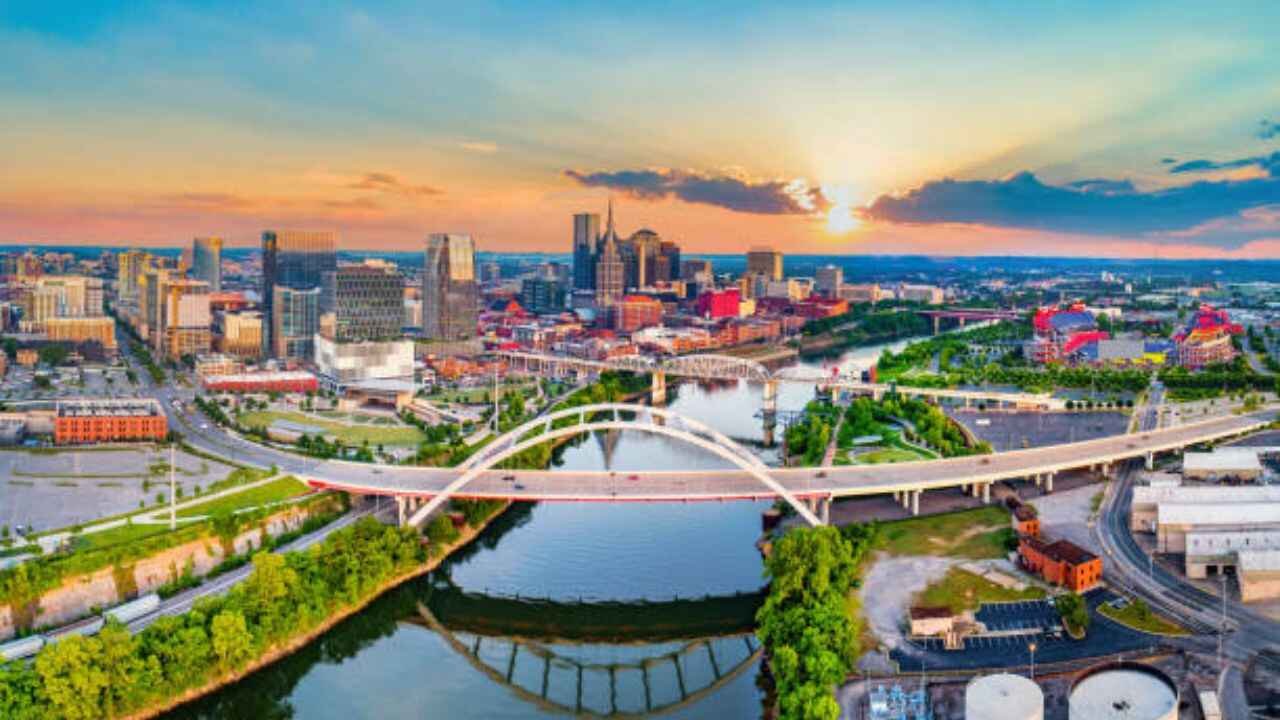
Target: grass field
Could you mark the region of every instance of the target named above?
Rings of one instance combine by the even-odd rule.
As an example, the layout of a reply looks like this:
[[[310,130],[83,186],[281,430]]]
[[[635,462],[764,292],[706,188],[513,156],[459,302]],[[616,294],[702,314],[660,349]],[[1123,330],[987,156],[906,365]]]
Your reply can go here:
[[[892,555],[904,555],[923,556],[928,555],[973,558],[998,558],[1007,555],[1006,543],[1012,536],[1008,512],[995,505],[975,509],[882,523],[876,548]]]
[[[169,532],[168,526],[163,524],[157,525],[128,524],[106,530],[78,535],[73,542],[76,551],[95,550],[133,542],[145,538]]]
[[[1098,609],[1099,613],[1121,624],[1143,632],[1166,635],[1188,635],[1186,629],[1158,615],[1143,603],[1131,602],[1123,608],[1117,609],[1106,603],[1099,605]]]
[[[980,604],[988,602],[1002,602],[1039,599],[1046,597],[1045,591],[1037,587],[1029,587],[1020,591],[1006,588],[991,582],[982,577],[958,568],[951,568],[943,579],[930,585],[917,596],[915,604],[929,606],[944,606],[950,608],[953,614],[976,609]]]
[[[290,476],[282,478],[251,488],[179,510],[177,514],[181,517],[203,516],[228,511],[232,512],[290,499],[307,493],[310,489],[304,482]]]
[[[272,411],[255,411],[242,414],[239,419],[245,426],[266,428],[279,419],[320,428],[336,437],[345,444],[359,446],[367,440],[371,446],[383,445],[388,446],[417,446],[426,438],[416,428],[405,425],[396,426],[347,424],[299,413]]]
[[[856,458],[859,464],[880,464],[916,461],[926,458],[915,452],[895,447],[889,447],[857,455]]]

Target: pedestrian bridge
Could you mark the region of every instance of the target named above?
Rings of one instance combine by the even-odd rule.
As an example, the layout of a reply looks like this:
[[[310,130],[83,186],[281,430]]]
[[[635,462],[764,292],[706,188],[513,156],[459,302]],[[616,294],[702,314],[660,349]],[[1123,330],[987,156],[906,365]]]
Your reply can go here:
[[[1228,415],[1173,427],[1066,444],[985,455],[881,465],[834,466],[821,468],[770,468],[724,435],[668,410],[637,405],[611,404],[569,409],[530,421],[501,437],[465,467],[449,468],[386,466],[339,461],[318,462],[304,477],[310,485],[357,494],[395,496],[419,523],[450,497],[514,500],[518,501],[669,502],[787,499],[808,522],[820,523],[831,498],[891,493],[914,513],[922,491],[956,487],[988,496],[992,483],[1004,480],[1037,480],[1051,490],[1055,472],[1092,467],[1105,471],[1114,463],[1134,459],[1151,460],[1155,454],[1182,450],[1185,446],[1235,437],[1267,426],[1277,417],[1274,409],[1238,415]],[[498,470],[501,463],[535,444],[594,430],[642,430],[703,448],[727,461],[723,470],[617,472],[550,469],[528,470]]]

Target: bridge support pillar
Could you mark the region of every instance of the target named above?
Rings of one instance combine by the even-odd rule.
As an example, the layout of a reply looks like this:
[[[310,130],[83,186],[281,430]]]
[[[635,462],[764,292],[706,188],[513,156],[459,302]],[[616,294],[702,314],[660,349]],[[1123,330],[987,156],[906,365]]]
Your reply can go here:
[[[820,500],[820,511],[819,516],[823,525],[830,525],[830,510],[833,499],[829,497]]]
[[[777,379],[770,379],[764,382],[763,395],[763,410],[766,415],[776,415],[777,405],[776,399],[777,397]]]
[[[406,513],[405,498],[402,496],[397,496],[396,498],[398,525],[402,527],[406,524]]]
[[[1145,456],[1144,466],[1147,471],[1151,471],[1154,470],[1154,452],[1148,452]]]
[[[982,485],[983,489],[983,504],[990,504],[991,500],[991,483],[986,483]]]
[[[1050,472],[1045,475],[1045,492],[1049,493],[1053,492],[1053,487],[1054,473]]]
[[[666,377],[664,372],[657,370],[651,373],[651,400],[654,405],[662,405],[666,403],[667,394],[666,391]]]
[[[933,317],[933,334],[935,335],[940,334],[941,324],[941,316],[936,314]]]
[[[911,513],[914,517],[919,515],[919,506],[920,496],[922,492],[921,490],[916,490],[911,493]]]

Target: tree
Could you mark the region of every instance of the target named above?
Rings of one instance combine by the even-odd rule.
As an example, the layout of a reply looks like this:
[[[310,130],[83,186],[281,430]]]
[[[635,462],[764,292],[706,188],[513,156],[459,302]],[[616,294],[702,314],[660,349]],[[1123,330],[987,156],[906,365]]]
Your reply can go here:
[[[211,648],[220,668],[225,671],[230,670],[245,662],[252,656],[254,643],[252,634],[249,632],[244,615],[236,610],[223,610],[213,617],[211,624]]]
[[[98,663],[103,645],[97,638],[73,636],[45,648],[36,658],[35,669],[41,680],[41,690],[55,716],[69,720],[95,720],[102,716],[101,707],[104,693],[109,682],[108,674]]]
[[[132,636],[127,627],[118,621],[111,619],[97,636],[101,644],[101,654],[99,659],[107,676],[108,682],[104,699],[104,709],[108,716],[114,716],[122,711],[139,706],[145,698],[158,690],[162,676],[158,662],[153,656],[144,660],[137,652],[138,641]]]

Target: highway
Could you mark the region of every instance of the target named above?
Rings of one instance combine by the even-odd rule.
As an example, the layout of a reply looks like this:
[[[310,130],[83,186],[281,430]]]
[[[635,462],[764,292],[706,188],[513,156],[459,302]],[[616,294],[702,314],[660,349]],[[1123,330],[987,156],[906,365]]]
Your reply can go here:
[[[1116,480],[1108,487],[1100,512],[1101,521],[1095,526],[1095,533],[1105,553],[1104,578],[1113,587],[1127,590],[1195,632],[1198,636],[1178,643],[1187,649],[1210,654],[1216,653],[1225,613],[1226,633],[1222,640],[1223,654],[1228,666],[1218,687],[1226,718],[1250,718],[1243,690],[1243,672],[1248,663],[1260,650],[1280,648],[1280,625],[1240,603],[1206,593],[1150,560],[1131,535],[1128,520],[1133,484],[1141,465],[1130,460],[1122,466]],[[1163,388],[1157,385],[1153,389],[1147,406],[1142,409],[1140,432],[1148,431],[1156,425]]]

